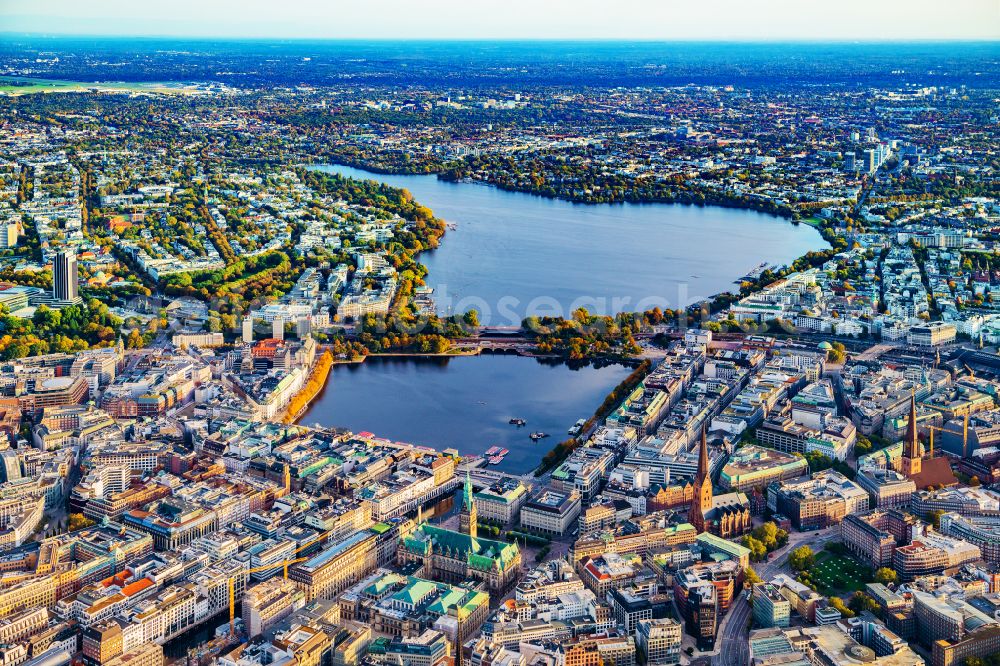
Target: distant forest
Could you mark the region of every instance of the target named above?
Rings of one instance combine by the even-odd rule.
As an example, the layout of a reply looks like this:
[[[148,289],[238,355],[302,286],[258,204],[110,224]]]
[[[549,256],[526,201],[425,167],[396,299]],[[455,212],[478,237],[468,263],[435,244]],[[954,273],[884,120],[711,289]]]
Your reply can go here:
[[[987,42],[837,43],[560,42],[298,41],[140,39],[21,36],[0,34],[0,73],[87,82],[100,81],[211,81],[237,87],[364,84],[421,85],[525,89],[531,86],[677,86],[689,84],[781,87],[807,84],[855,87],[894,85],[995,87],[1000,80],[1000,71],[996,66],[996,44]]]

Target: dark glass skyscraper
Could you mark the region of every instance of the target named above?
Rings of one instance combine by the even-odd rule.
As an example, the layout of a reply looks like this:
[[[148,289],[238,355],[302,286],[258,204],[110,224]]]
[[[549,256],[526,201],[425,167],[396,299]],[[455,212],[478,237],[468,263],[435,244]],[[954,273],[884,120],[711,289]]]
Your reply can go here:
[[[78,296],[78,273],[77,258],[75,252],[71,250],[59,250],[56,254],[53,261],[53,298],[59,301],[74,301]]]

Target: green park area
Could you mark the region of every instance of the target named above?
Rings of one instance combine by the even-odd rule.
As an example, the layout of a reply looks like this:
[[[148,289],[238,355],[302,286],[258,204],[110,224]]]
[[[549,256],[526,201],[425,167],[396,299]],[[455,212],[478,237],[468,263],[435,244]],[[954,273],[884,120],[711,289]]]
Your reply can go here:
[[[832,595],[848,596],[855,591],[863,590],[865,585],[873,580],[870,568],[860,563],[848,555],[836,554],[825,550],[816,554],[815,563],[804,572],[816,586],[819,593],[827,596]]]

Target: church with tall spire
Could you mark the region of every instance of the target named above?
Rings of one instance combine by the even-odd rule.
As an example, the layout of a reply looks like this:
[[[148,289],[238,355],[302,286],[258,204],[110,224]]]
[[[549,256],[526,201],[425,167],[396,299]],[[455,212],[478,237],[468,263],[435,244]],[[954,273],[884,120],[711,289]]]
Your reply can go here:
[[[713,502],[713,492],[711,476],[708,459],[707,434],[703,427],[700,441],[698,470],[694,482],[692,502],[689,513],[689,522],[696,528],[699,533],[706,531],[705,523],[706,517],[711,511]]]
[[[906,432],[905,437],[891,446],[863,457],[874,460],[881,466],[892,469],[912,480],[919,491],[931,487],[943,487],[953,485],[958,482],[947,458],[927,455],[919,439],[919,416],[915,396],[911,394]]]
[[[906,476],[912,478],[919,476],[922,471],[922,455],[921,448],[918,437],[917,422],[917,416],[915,396],[911,394],[910,409],[906,439],[904,441],[904,448],[900,472]]]
[[[748,497],[742,492],[732,492],[716,496],[713,491],[713,485],[708,453],[707,432],[703,427],[700,444],[698,469],[693,485],[693,495],[689,515],[689,521],[699,532],[709,532],[724,538],[730,538],[741,535],[749,531],[752,525]]]

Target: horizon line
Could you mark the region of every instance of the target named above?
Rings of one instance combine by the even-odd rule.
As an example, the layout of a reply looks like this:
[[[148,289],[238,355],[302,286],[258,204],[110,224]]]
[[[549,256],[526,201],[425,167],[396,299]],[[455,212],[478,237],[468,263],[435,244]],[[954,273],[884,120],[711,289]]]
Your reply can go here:
[[[243,36],[160,34],[68,33],[62,32],[0,31],[0,38],[13,37],[51,39],[68,39],[81,38],[101,40],[164,40],[168,39],[198,41],[259,41],[282,42],[339,42],[343,43],[360,42],[421,43],[439,42],[460,44],[518,42],[553,43],[588,43],[662,44],[872,44],[960,43],[971,44],[989,44],[1000,43],[1000,36],[992,38],[980,37],[969,38],[955,37],[881,38],[842,37],[824,38],[773,38],[757,39],[749,37],[687,38],[679,37],[647,38],[599,37],[483,37],[471,38],[449,37],[306,37],[243,35]]]

